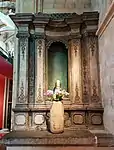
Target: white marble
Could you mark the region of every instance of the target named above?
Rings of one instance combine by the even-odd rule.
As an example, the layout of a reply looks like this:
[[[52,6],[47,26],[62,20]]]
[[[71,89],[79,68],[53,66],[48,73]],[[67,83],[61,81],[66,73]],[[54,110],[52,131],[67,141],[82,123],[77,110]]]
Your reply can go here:
[[[45,120],[43,115],[37,114],[36,114],[34,118],[34,121],[36,125],[40,125],[43,124],[43,123]]]
[[[26,122],[26,117],[22,114],[17,114],[19,115],[15,115],[15,121],[16,125],[24,125]]]

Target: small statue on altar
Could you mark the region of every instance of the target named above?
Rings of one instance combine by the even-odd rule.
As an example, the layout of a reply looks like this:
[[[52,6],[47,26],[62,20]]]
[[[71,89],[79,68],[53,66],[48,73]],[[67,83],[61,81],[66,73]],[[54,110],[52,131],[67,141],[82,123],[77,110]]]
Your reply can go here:
[[[55,86],[53,90],[54,93],[56,93],[56,91],[60,91],[61,89],[61,84],[60,80],[57,80],[55,84]]]
[[[61,93],[62,95],[61,90],[61,84],[60,80],[57,80],[55,84],[55,86],[53,90],[53,98],[55,99],[59,99],[60,100],[62,98]]]

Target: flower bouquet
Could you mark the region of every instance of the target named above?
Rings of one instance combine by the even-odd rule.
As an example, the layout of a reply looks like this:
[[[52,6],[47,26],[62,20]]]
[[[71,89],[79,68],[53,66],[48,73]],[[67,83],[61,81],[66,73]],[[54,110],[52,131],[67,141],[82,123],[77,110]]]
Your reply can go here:
[[[47,100],[54,101],[62,101],[60,100],[64,99],[64,97],[68,97],[69,95],[68,91],[67,93],[66,90],[54,89],[56,90],[46,90],[48,91],[44,94],[47,98]]]

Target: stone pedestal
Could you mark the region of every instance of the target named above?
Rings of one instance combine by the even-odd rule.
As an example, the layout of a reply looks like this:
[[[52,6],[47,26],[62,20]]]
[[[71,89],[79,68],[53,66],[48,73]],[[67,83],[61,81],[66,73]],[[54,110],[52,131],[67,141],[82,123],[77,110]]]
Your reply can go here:
[[[102,132],[98,134],[98,132],[93,132],[92,134],[92,131],[82,130],[72,131],[66,130],[64,133],[60,134],[52,134],[46,131],[21,131],[17,132],[17,131],[7,134],[4,138],[4,142],[7,150],[13,150],[18,149],[23,150],[27,149],[28,150],[38,150],[36,149],[43,150],[41,149],[46,150],[52,149],[51,150],[57,149],[61,149],[64,150],[68,149],[75,150],[73,149],[84,150],[88,149],[91,150],[95,149],[99,150],[103,149],[101,148],[108,150],[111,148],[111,150],[113,149],[114,143],[113,136],[105,132]]]
[[[50,110],[50,131],[53,133],[60,133],[64,132],[64,107],[62,102],[60,101],[53,101],[53,103]]]

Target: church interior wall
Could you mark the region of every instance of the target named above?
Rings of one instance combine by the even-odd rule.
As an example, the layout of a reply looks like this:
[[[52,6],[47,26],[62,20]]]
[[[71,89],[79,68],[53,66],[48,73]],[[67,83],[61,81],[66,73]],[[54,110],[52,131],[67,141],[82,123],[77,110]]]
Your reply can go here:
[[[114,134],[114,98],[114,49],[113,51],[114,44],[113,40],[114,36],[114,18],[112,17],[114,13],[113,9],[114,5],[114,2],[113,2],[107,13],[106,17],[104,18],[104,22],[102,19],[102,24],[101,24],[99,29],[101,29],[97,32],[99,36],[99,52],[100,70],[100,74],[101,86],[102,102],[104,109],[104,125],[107,130]]]

